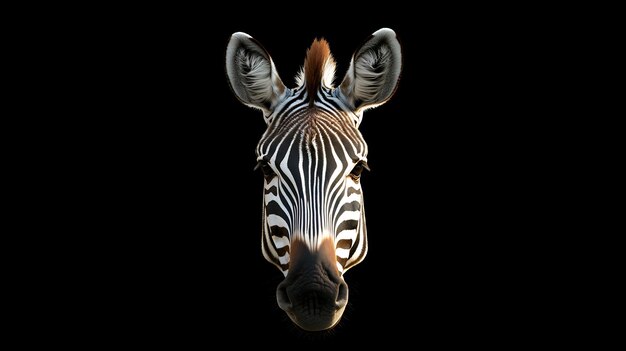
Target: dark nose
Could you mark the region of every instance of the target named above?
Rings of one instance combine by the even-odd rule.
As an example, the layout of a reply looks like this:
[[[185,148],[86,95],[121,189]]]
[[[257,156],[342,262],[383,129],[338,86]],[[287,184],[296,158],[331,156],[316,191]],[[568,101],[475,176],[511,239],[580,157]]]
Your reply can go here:
[[[296,279],[286,279],[277,287],[277,300],[279,307],[285,311],[295,324],[306,330],[313,331],[318,331],[328,329],[332,327],[339,321],[348,302],[348,287],[342,277],[335,282],[328,278],[320,280],[320,277],[314,275],[309,277],[301,276]]]
[[[297,301],[302,298],[308,302],[313,307],[323,304],[332,299],[335,309],[341,309],[346,306],[348,299],[348,287],[343,278],[336,286],[336,288],[329,289],[325,288],[320,289],[313,285],[303,291],[301,291],[294,289],[288,289],[288,284],[287,280],[283,281],[277,288],[277,299],[279,307],[288,313],[293,311],[292,297],[290,296],[290,292]]]

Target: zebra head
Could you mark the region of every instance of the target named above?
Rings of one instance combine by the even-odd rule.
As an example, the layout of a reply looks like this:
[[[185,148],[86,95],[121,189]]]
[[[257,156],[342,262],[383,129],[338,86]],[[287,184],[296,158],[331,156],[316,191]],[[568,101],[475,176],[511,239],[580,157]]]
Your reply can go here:
[[[298,326],[306,330],[315,331],[332,328],[340,320],[348,300],[348,288],[343,276],[346,271],[363,260],[367,252],[367,242],[362,189],[359,179],[363,169],[367,169],[367,146],[358,128],[365,110],[385,103],[395,91],[401,70],[401,47],[393,30],[384,28],[376,31],[354,54],[347,72],[338,88],[334,86],[335,62],[326,41],[316,39],[308,50],[302,69],[296,78],[297,86],[291,90],[284,85],[268,52],[253,37],[241,32],[232,34],[226,50],[226,71],[232,91],[243,104],[262,110],[267,127],[256,149],[258,165],[264,177],[262,252],[265,258],[279,268],[286,277],[277,289],[277,303]]]

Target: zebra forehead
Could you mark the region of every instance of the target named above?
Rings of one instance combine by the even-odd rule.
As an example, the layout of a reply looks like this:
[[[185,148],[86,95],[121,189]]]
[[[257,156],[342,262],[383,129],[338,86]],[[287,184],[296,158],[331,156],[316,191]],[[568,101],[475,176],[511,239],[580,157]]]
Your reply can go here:
[[[278,128],[266,134],[259,144],[260,155],[265,155],[271,158],[275,155],[277,160],[283,160],[287,155],[291,164],[292,160],[296,165],[301,158],[318,160],[332,158],[338,158],[345,162],[355,162],[366,157],[367,153],[367,146],[362,136],[358,130],[347,123],[338,123],[338,121],[312,117],[308,118],[297,118],[297,122],[287,128]]]
[[[268,130],[269,134],[279,135],[285,133],[298,133],[302,135],[311,137],[315,136],[320,132],[343,135],[346,139],[362,139],[361,135],[354,123],[352,116],[349,112],[344,111],[339,108],[326,106],[316,106],[308,107],[282,115],[274,121],[273,125]]]

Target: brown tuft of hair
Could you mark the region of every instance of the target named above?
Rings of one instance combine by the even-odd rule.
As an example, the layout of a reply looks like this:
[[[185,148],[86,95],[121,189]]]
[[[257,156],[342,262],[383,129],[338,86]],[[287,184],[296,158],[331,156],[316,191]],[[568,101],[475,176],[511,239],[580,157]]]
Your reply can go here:
[[[323,76],[323,72],[326,61],[331,57],[330,48],[328,42],[323,38],[321,39],[315,39],[307,52],[304,65],[304,78],[308,95],[309,95],[309,103],[312,104],[319,89],[320,89]]]

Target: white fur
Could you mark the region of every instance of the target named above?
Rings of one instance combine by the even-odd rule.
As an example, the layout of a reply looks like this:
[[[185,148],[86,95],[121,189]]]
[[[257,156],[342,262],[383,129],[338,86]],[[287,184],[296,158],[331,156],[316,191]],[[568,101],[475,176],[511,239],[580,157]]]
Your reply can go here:
[[[323,86],[327,88],[334,88],[333,84],[334,78],[335,80],[336,64],[334,58],[333,59],[332,54],[326,61],[323,68],[322,81]]]
[[[252,55],[243,49],[239,49],[235,56],[236,65],[238,66],[239,78],[241,82],[247,90],[248,96],[251,101],[256,102],[269,101],[272,97],[271,65],[264,57],[257,55]]]
[[[385,82],[385,79],[389,71],[391,56],[391,50],[387,47],[379,47],[381,48],[365,51],[357,60],[355,64],[355,74],[359,79],[355,79],[354,92],[361,100],[372,101],[376,100],[381,88]],[[380,70],[380,66],[385,69]],[[378,70],[381,72],[376,72]]]

